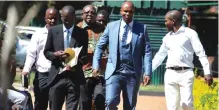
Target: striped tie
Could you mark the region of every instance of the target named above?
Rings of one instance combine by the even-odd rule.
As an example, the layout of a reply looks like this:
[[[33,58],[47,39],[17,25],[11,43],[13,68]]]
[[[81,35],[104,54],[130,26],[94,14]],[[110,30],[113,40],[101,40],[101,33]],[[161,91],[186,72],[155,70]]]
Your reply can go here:
[[[126,44],[127,37],[128,31],[128,27],[129,27],[127,23],[124,27],[124,32],[122,38],[122,43],[125,44]]]

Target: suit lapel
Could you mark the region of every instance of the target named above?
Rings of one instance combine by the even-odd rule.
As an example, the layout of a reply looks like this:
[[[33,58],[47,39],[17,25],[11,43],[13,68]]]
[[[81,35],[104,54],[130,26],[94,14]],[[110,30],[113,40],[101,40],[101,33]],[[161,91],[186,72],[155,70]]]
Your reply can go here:
[[[115,45],[116,48],[112,50],[116,51],[114,52],[117,53],[118,48],[119,34],[121,22],[121,20],[117,21],[119,22],[114,26],[114,32],[113,30],[114,35],[113,36],[112,35],[113,39],[115,39]],[[113,40],[113,41],[114,41],[114,40]]]
[[[63,51],[64,49],[64,40],[63,27],[61,24],[60,26],[57,32],[56,31],[57,37],[57,41],[61,43],[57,43],[60,44],[60,47]]]
[[[137,33],[138,35],[138,31],[135,21],[133,21],[132,34],[132,48],[133,46],[132,54],[134,54],[135,47],[138,37]]]
[[[76,43],[75,37],[76,39],[77,36],[76,35],[77,31],[76,33],[77,29],[76,28],[78,27],[74,26],[72,33],[70,42],[69,47],[71,48],[75,47]]]

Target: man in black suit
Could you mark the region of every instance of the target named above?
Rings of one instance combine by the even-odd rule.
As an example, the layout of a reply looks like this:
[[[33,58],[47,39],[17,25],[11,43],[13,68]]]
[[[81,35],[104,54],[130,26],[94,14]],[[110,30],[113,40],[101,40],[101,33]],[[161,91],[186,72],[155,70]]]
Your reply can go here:
[[[55,26],[50,28],[48,32],[48,36],[44,52],[45,57],[51,61],[52,63],[51,69],[49,73],[48,82],[48,86],[50,86],[49,97],[49,98],[51,105],[51,109],[54,110],[61,110],[65,99],[66,99],[66,110],[76,110],[77,108],[79,98],[80,90],[80,86],[81,84],[85,84],[85,80],[84,75],[82,69],[82,65],[86,63],[87,50],[88,46],[88,33],[75,25],[74,26],[75,16],[75,9],[71,6],[64,6],[62,9],[61,17],[63,24]],[[66,57],[68,56],[64,53],[64,49],[68,48],[79,47],[80,47],[83,46],[78,58],[79,62],[78,61],[77,65],[72,68],[68,66],[66,66],[67,70],[60,73],[60,68],[64,68],[63,63]]]

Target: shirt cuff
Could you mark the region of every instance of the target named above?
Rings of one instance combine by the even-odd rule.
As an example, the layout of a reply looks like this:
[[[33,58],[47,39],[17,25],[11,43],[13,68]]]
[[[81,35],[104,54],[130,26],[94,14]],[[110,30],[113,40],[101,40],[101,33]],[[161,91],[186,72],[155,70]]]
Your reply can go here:
[[[208,75],[211,74],[210,69],[208,68],[204,68],[204,75]]]
[[[31,70],[27,67],[24,67],[22,71],[23,72],[29,72]]]

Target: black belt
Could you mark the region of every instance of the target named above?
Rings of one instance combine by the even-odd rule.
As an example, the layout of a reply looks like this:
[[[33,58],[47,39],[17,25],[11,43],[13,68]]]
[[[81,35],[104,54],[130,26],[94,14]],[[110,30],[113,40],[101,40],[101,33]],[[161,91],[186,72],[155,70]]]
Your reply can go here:
[[[167,67],[167,69],[175,70],[178,71],[182,70],[191,69],[190,67]]]

